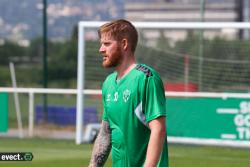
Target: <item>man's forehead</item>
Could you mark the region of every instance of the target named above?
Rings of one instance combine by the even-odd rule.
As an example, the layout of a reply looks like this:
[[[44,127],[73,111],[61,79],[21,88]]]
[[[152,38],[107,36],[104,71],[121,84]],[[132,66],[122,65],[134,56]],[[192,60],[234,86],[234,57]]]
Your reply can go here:
[[[111,40],[114,39],[110,33],[102,33],[101,35],[101,39],[107,39]]]
[[[112,36],[111,34],[105,34],[107,33],[103,34],[102,33],[100,40],[101,41],[116,41]]]

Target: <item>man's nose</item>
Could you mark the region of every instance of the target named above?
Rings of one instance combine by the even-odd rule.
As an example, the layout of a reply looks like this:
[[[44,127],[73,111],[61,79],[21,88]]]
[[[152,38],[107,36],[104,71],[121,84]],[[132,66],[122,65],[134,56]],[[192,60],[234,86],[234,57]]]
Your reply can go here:
[[[105,49],[102,44],[99,49],[99,53],[101,53],[105,52]]]

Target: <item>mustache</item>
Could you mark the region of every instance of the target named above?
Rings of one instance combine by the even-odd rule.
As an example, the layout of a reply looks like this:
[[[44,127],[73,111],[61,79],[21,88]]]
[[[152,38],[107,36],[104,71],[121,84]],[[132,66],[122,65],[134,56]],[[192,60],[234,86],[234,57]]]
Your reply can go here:
[[[102,57],[108,57],[108,55],[106,54],[101,54]]]

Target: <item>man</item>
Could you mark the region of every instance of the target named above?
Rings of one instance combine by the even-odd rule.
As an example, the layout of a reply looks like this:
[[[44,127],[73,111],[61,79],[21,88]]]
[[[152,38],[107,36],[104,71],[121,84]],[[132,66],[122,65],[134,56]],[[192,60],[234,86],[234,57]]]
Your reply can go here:
[[[103,167],[112,147],[112,159],[114,167],[168,167],[168,153],[166,135],[166,126],[165,117],[166,115],[164,90],[161,78],[153,69],[145,65],[140,64],[136,64],[134,53],[136,48],[138,37],[137,29],[128,21],[120,19],[102,25],[98,31],[101,45],[99,51],[101,53],[103,60],[102,64],[104,68],[115,67],[115,72],[109,75],[103,84],[102,90],[104,110],[102,124],[102,126],[95,142],[89,167]]]

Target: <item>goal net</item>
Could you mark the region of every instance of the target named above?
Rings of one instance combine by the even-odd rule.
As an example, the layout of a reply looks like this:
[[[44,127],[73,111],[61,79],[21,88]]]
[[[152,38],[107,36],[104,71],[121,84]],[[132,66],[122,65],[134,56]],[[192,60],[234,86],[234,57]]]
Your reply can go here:
[[[160,74],[163,79],[167,83],[193,84],[195,91],[210,92],[217,92],[247,90],[250,81],[249,74],[249,68],[250,59],[249,54],[250,50],[249,46],[250,40],[241,35],[243,31],[250,31],[244,28],[244,24],[226,23],[181,23],[153,23],[139,23],[137,27],[139,31],[139,43],[135,55],[139,63],[145,63],[154,67]],[[102,59],[98,52],[99,48],[99,43],[96,31],[99,23],[93,24],[86,23],[86,25],[79,23],[80,27],[84,29],[84,38],[80,36],[84,40],[85,46],[84,52],[85,56],[85,88],[90,89],[100,89],[102,82],[105,78],[112,70],[107,70],[102,68],[101,63]],[[78,46],[83,49],[83,45],[81,41]]]
[[[143,63],[153,67],[158,71],[163,80],[166,91],[183,92],[225,92],[244,93],[250,91],[250,46],[250,39],[245,35],[244,31],[249,31],[250,23],[224,23],[206,22],[202,23],[194,22],[190,23],[162,22],[133,22],[137,28],[139,33],[139,43],[135,54],[138,63]],[[101,101],[100,96],[100,91],[102,83],[107,75],[115,69],[104,69],[102,66],[102,58],[98,52],[99,48],[99,41],[97,32],[97,28],[105,22],[80,22],[78,32],[78,72],[77,117],[77,131],[76,142],[80,143],[82,139],[82,110],[86,104],[86,100],[82,91],[85,89],[92,89],[97,90],[94,96],[97,101]]]

